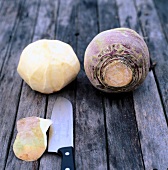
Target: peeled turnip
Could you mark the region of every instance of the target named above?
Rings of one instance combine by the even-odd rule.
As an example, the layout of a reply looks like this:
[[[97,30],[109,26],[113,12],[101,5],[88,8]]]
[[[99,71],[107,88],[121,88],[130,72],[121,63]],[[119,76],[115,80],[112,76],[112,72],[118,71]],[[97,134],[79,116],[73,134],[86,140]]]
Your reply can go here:
[[[70,45],[60,41],[56,40],[39,40],[37,41],[32,43],[27,46],[23,51],[21,55],[17,70],[20,75],[31,88],[42,93],[47,93],[47,94],[55,92],[60,90],[68,84],[75,79],[80,69],[80,64],[78,59],[71,46]]]
[[[139,34],[132,30],[127,28],[116,28],[118,29],[113,29],[102,32],[95,37],[90,43],[87,48],[85,53],[84,64],[85,71],[91,83],[98,89],[107,92],[112,93],[132,91],[142,83],[146,77],[149,70],[150,61],[148,49],[146,44],[143,39]]]

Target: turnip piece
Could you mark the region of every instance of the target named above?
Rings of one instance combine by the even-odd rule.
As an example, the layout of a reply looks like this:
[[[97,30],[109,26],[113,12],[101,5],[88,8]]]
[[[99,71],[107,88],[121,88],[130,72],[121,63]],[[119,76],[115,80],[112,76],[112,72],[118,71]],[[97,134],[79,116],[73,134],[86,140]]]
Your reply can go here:
[[[27,161],[34,161],[41,157],[41,156],[44,152],[46,149],[47,143],[47,139],[46,132],[49,127],[52,123],[52,121],[48,119],[46,119],[35,117],[28,117],[26,118],[20,119],[17,123],[17,129],[18,131],[13,147],[14,152],[16,156],[17,157],[22,160]]]
[[[20,57],[20,59],[17,70],[19,74],[32,89],[42,93],[50,94],[51,93],[56,92],[60,90],[71,82],[75,79],[80,69],[80,64],[78,59],[75,53],[70,45],[65,43],[58,40],[48,40],[42,39],[44,40],[39,40],[28,45],[23,51]]]
[[[141,36],[133,30],[126,28],[117,28],[105,31],[104,31],[95,36],[88,46],[85,52],[84,62],[84,66],[86,74],[93,86],[102,91],[111,93],[126,92],[131,91],[137,88],[145,79],[149,70],[150,65],[150,61],[148,48],[145,42]]]

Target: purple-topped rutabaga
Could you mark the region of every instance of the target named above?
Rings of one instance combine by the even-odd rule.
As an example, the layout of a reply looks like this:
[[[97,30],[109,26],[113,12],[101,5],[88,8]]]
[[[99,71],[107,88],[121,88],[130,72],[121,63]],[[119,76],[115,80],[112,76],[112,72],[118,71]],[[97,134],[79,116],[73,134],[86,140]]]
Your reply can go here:
[[[111,93],[125,92],[132,91],[142,83],[146,77],[149,70],[150,64],[149,53],[148,48],[145,42],[141,36],[133,30],[126,28],[116,28],[99,33],[90,43],[87,48],[85,54],[84,62],[84,66],[86,74],[93,86],[100,90]]]

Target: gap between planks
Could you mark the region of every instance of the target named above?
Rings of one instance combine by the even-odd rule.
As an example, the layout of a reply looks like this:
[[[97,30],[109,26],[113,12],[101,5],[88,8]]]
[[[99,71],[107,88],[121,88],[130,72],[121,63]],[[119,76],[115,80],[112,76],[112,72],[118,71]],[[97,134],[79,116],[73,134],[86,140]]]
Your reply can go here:
[[[115,1],[107,1],[105,2],[100,0],[98,2],[100,3],[99,7],[100,9],[99,19],[100,25],[100,31],[101,31],[114,28],[117,27],[119,27],[119,21],[118,6],[117,6]],[[110,163],[109,168],[114,168],[122,169],[120,168],[134,169],[138,169],[144,167],[143,163],[142,159],[143,160],[141,153],[140,143],[136,142],[136,144],[137,144],[135,148],[138,148],[138,152],[131,153],[127,152],[127,156],[131,157],[132,154],[134,154],[133,159],[135,158],[135,161],[129,162],[130,159],[125,159],[121,156],[123,158],[117,157],[117,163],[113,163],[112,158],[109,158]],[[106,100],[106,104],[109,111],[107,111],[106,118],[108,121],[109,122],[109,116],[107,117],[108,114],[113,114],[114,117],[115,115],[114,113],[110,113],[110,109],[108,99],[109,98],[109,100],[116,101],[116,104],[114,101],[112,107],[117,106],[115,107],[121,108],[119,109],[118,110],[118,114],[120,115],[122,110],[120,110],[122,108],[116,105],[118,100],[118,103],[122,101],[126,106],[127,104],[131,107],[129,107],[132,113],[134,116],[131,118],[124,119],[123,124],[125,120],[128,124],[132,124],[131,121],[133,121],[134,122],[133,124],[135,127],[134,133],[132,133],[138,135],[133,137],[137,140],[139,140],[138,133],[138,129],[136,129],[137,126],[135,117],[135,112],[133,107],[131,108],[132,103],[131,102],[127,102],[128,98],[129,100],[133,100],[133,98],[132,93],[129,94],[132,94],[128,96],[124,99],[120,101],[119,99],[122,98],[124,98],[124,95],[117,95],[121,97],[112,98],[108,97],[104,96],[104,100]],[[109,138],[109,142],[113,145],[115,143],[110,142],[112,139],[112,134],[110,134],[110,128],[108,124],[108,128],[109,135],[108,133]],[[131,150],[133,143],[129,142],[127,143],[127,147]],[[121,114],[126,114],[126,118],[128,116],[129,118],[129,114],[125,113],[128,111],[124,110],[126,111]],[[129,140],[129,131],[128,131],[126,136],[127,138],[127,140]],[[122,119],[120,117],[116,116],[118,120],[117,122],[118,122]],[[118,153],[120,153],[120,149],[115,152],[115,156]],[[111,154],[115,151],[111,151],[110,146],[109,148],[109,151]],[[110,119],[111,120],[111,124],[112,124],[116,121]],[[114,11],[110,10],[111,8],[115,9]],[[119,140],[121,139],[118,139],[120,143],[123,143]],[[134,162],[140,162],[135,165],[136,163]],[[113,108],[112,110],[114,111],[115,109]],[[106,21],[111,21],[111,23],[109,22]],[[129,126],[126,127],[129,129]],[[104,9],[106,9],[105,11],[104,13]],[[121,123],[120,126],[122,127]],[[124,137],[124,135],[121,136]],[[129,151],[129,149],[126,150]],[[127,122],[129,122],[130,120],[130,123]],[[107,127],[107,122],[106,125]],[[118,130],[113,130],[116,131]]]
[[[23,91],[23,80],[21,80],[21,86],[19,94],[19,98],[17,102],[18,104],[16,110],[14,122],[12,132],[10,136],[9,145],[7,146],[10,146],[7,155],[8,156],[10,155],[12,148],[12,144],[13,140],[12,140],[16,134],[15,135],[16,121],[18,117],[18,113],[20,106],[21,99]],[[16,23],[18,24],[15,24],[15,29],[13,30],[15,30],[13,35],[13,39],[12,39],[11,43],[12,45],[16,41],[15,38],[20,30],[19,26],[20,24],[20,22],[19,22],[21,18],[19,17],[21,17],[21,13],[23,12],[24,7],[26,3],[26,0],[24,2],[23,0],[20,6],[20,9],[17,16],[17,21]],[[6,158],[6,162],[5,167],[7,168],[11,168],[9,167],[8,166],[8,162],[9,164],[8,159],[9,157]],[[36,7],[37,10],[36,13],[37,15],[38,9],[40,3],[39,1],[36,5],[35,3],[35,8],[37,5],[37,9]],[[33,26],[33,30],[35,29],[36,22],[36,18],[35,20],[35,24]],[[30,41],[31,43],[32,39],[31,37],[30,40],[27,41]],[[34,30],[33,32],[32,30],[32,34],[34,34]],[[15,95],[17,95],[16,93]],[[8,61],[8,58],[7,59]]]

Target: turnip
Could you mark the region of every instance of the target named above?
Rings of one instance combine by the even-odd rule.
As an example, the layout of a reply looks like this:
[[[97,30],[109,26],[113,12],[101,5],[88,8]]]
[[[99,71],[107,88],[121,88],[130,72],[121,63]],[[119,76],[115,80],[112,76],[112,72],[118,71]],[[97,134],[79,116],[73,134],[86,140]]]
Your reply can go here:
[[[131,91],[138,87],[145,79],[149,70],[150,62],[149,56],[149,52],[146,44],[142,37],[137,33],[133,30],[126,28],[118,28],[109,30],[99,33],[96,37],[95,36],[88,46],[85,52],[84,62],[84,66],[86,74],[93,86],[102,91],[111,93],[126,92]]]
[[[21,55],[17,70],[19,74],[32,89],[38,91],[42,93],[47,93],[47,94],[59,91],[60,90],[71,82],[75,79],[80,69],[80,64],[78,59],[75,53],[70,45],[66,43],[62,42],[58,40],[46,40],[42,39],[44,40],[39,40],[28,45],[23,51]]]

